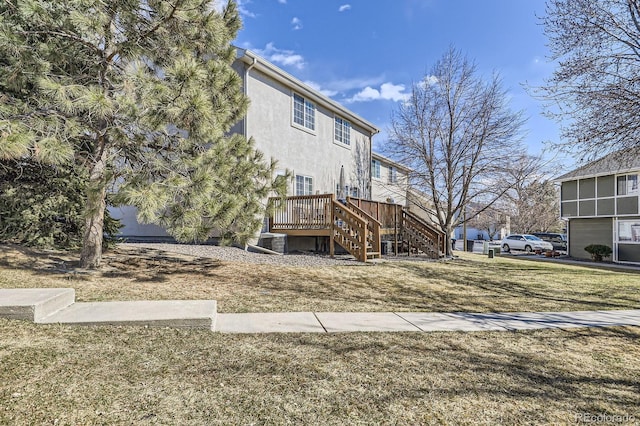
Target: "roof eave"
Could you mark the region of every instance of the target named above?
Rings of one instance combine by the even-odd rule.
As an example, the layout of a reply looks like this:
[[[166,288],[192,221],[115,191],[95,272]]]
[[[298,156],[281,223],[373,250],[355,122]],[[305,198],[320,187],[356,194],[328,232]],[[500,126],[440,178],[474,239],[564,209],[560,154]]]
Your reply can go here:
[[[238,59],[247,64],[256,67],[277,81],[289,87],[292,87],[303,95],[326,107],[328,109],[346,118],[374,135],[381,131],[374,125],[328,97],[320,93],[304,83],[250,50],[238,48]]]

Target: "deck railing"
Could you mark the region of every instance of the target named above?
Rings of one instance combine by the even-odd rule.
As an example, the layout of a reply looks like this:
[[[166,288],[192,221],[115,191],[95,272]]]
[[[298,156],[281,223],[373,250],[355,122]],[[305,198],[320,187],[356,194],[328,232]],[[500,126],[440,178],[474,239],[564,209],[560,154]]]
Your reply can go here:
[[[359,260],[365,261],[371,256],[379,257],[381,252],[382,234],[390,236],[397,254],[398,247],[405,243],[410,249],[415,248],[435,258],[446,252],[444,233],[397,204],[385,203],[355,198],[348,198],[346,204],[336,200],[334,194],[321,194],[319,195],[297,196],[270,199],[272,212],[269,219],[269,232],[284,232],[290,235],[321,236],[329,237],[330,252],[333,256],[336,242]]]
[[[359,216],[346,206],[340,202],[334,200],[332,204],[333,206],[333,222],[332,237],[330,240],[330,251],[333,256],[334,250],[334,242],[337,243],[345,249],[359,261],[366,262],[368,257],[367,253],[368,249],[368,233],[367,220]]]
[[[333,194],[321,194],[319,195],[291,196],[284,199],[278,198],[271,198],[270,200],[272,211],[269,221],[269,231],[273,232],[289,230],[327,230],[329,233],[331,226],[331,205],[334,198]]]
[[[380,223],[381,228],[386,229],[396,228],[401,219],[402,205],[397,204],[373,201],[359,198],[348,197],[346,200],[366,212]]]

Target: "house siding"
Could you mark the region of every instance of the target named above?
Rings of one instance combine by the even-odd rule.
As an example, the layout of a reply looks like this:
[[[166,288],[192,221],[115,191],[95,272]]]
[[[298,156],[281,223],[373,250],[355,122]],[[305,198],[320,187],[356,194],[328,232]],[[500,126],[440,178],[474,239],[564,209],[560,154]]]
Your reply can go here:
[[[344,171],[345,183],[350,189],[349,195],[353,195],[352,187],[358,188],[358,197],[371,198],[371,186],[370,169],[372,138],[378,131],[373,125],[264,60],[247,51],[240,49],[238,58],[232,66],[242,79],[244,93],[250,101],[246,116],[229,130],[229,134],[240,134],[253,139],[257,150],[263,153],[265,162],[272,159],[277,162],[275,174],[282,174],[288,169],[293,176],[288,189],[288,195],[295,194],[295,175],[312,178],[312,193],[336,193],[342,169]],[[136,210],[133,206],[119,209],[110,208],[111,213],[122,220],[121,236],[166,239],[168,234],[160,227],[141,225],[136,220]],[[308,129],[293,121],[293,94],[298,94],[315,105],[315,129]],[[336,141],[334,126],[336,117],[349,122],[349,145]]]
[[[289,169],[295,175],[307,176],[313,178],[313,193],[335,193],[338,185],[341,169],[344,169],[345,183],[349,188],[358,187],[359,197],[370,197],[370,170],[371,134],[355,123],[350,121],[351,129],[350,146],[334,140],[335,116],[349,121],[347,118],[326,108],[319,101],[300,92],[301,96],[315,104],[315,128],[311,130],[293,123],[293,96],[296,90],[278,82],[254,68],[248,72],[248,78],[245,82],[247,93],[251,101],[245,122],[247,136],[254,138],[257,148],[268,158],[277,159],[277,170]],[[293,182],[289,190],[290,196],[296,192]]]
[[[393,201],[391,202],[405,206],[407,205],[408,177],[406,171],[391,164],[383,158],[376,156],[375,159],[380,162],[380,178],[372,177],[372,190],[371,199],[375,201],[386,202]],[[390,168],[395,169],[396,179],[394,183],[390,182]]]
[[[569,222],[568,237],[568,254],[573,257],[578,258],[590,259],[590,254],[583,249],[590,244],[603,244],[613,248],[613,219],[609,218],[593,218],[591,219],[573,219]]]

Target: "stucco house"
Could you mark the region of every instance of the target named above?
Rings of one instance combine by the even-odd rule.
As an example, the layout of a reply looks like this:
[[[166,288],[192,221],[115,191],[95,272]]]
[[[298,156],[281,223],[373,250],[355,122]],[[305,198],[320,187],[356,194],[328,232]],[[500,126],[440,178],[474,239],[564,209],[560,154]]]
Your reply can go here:
[[[638,179],[640,172],[640,149],[631,149],[610,154],[554,179],[561,185],[561,217],[567,221],[568,255],[578,258],[587,258],[591,256],[583,249],[590,244],[605,244],[613,249],[612,260],[615,262],[640,264],[640,191]]]
[[[373,136],[379,132],[375,126],[326,96],[249,50],[238,49],[238,57],[233,66],[243,79],[244,92],[251,102],[245,118],[234,126],[232,132],[255,138],[257,149],[263,152],[266,158],[276,158],[280,170],[288,169],[293,173],[290,195],[308,195],[320,193],[336,193],[344,191],[344,196],[371,198],[370,162]]]
[[[244,93],[251,101],[245,118],[232,127],[231,132],[254,138],[258,150],[265,154],[266,159],[272,158],[278,161],[278,173],[289,170],[293,177],[288,191],[288,195],[306,195],[330,193],[369,199],[371,195],[371,177],[370,170],[372,139],[379,131],[375,126],[352,112],[251,51],[237,48],[237,58],[232,67],[242,76]],[[130,206],[110,208],[112,216],[122,221],[121,237],[133,239],[156,239],[169,238],[168,234],[158,226],[141,224],[136,221],[136,209]]]
[[[277,161],[277,173],[291,172],[292,178],[288,192],[288,204],[281,206],[277,217],[265,218],[262,239],[267,234],[287,234],[289,250],[311,250],[324,248],[337,243],[364,260],[373,253],[380,254],[380,236],[374,241],[363,241],[379,231],[363,229],[374,225],[393,230],[395,246],[403,243],[414,248],[421,244],[422,251],[429,250],[437,257],[442,251],[440,233],[404,211],[407,203],[408,169],[380,155],[372,153],[372,139],[379,131],[374,125],[253,52],[245,49],[237,49],[237,58],[232,66],[242,78],[244,94],[249,98],[250,104],[246,116],[232,127],[231,132],[255,139],[255,147],[267,157]],[[154,225],[142,225],[137,222],[135,208],[125,207],[111,209],[112,216],[120,219],[123,226],[120,236],[130,239],[160,239],[169,237],[163,229]],[[416,228],[409,233],[409,223]],[[336,229],[338,223],[346,229]]]

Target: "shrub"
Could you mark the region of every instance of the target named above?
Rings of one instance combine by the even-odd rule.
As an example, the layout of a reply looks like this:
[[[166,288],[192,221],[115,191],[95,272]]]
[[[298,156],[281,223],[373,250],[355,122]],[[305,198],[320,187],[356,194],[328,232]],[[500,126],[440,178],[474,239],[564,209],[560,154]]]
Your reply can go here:
[[[592,244],[585,247],[585,251],[591,254],[592,259],[595,261],[602,261],[603,257],[607,257],[612,254],[612,250],[610,246],[599,244]]]

